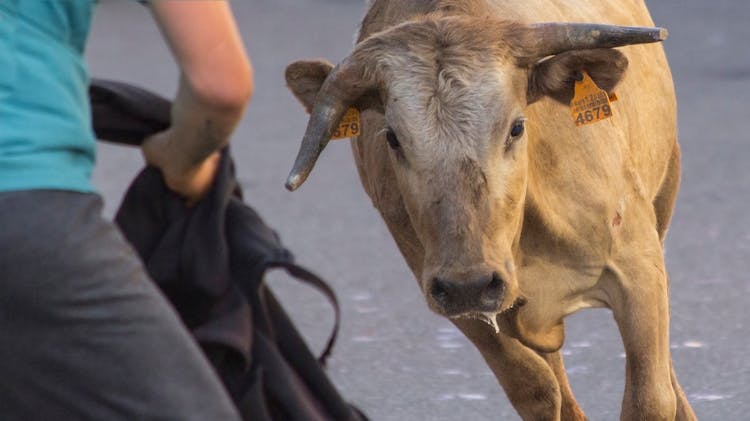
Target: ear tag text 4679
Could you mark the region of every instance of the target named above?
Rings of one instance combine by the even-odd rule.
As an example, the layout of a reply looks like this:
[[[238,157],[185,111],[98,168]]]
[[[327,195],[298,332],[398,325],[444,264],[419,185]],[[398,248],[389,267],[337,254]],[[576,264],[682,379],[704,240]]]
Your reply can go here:
[[[589,75],[583,71],[583,80],[575,82],[575,90],[574,97],[570,103],[571,113],[574,122],[578,127],[595,123],[613,116],[610,97],[605,90],[600,89]]]
[[[360,134],[361,127],[360,114],[359,110],[353,107],[350,107],[341,119],[337,128],[332,135],[331,140],[335,140],[349,138],[357,136]]]

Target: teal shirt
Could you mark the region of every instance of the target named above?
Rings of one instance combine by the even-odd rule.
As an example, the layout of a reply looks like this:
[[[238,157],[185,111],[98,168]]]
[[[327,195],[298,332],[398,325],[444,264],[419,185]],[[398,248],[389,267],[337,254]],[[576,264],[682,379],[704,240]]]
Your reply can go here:
[[[0,0],[0,191],[39,189],[49,189],[93,192],[91,177],[95,159],[95,139],[91,126],[90,107],[87,92],[89,77],[83,57],[83,53],[96,0]]]

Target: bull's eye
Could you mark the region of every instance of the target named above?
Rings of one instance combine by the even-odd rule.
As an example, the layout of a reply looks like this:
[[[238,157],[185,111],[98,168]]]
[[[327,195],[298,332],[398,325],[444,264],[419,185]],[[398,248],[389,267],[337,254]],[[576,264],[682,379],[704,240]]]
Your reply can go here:
[[[514,123],[511,129],[510,136],[516,138],[522,135],[524,131],[524,121],[523,119],[519,119],[514,122]]]
[[[504,145],[507,151],[514,143],[517,140],[523,135],[525,129],[524,125],[525,119],[523,118],[518,118],[513,124]]]
[[[393,130],[389,128],[389,129],[386,130],[386,139],[391,149],[397,149],[401,146],[396,135],[393,131]]]

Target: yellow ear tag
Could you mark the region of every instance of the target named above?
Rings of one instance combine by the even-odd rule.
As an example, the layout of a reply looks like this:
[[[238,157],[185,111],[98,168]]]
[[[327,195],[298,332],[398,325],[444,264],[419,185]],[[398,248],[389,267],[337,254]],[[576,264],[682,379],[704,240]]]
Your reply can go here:
[[[592,124],[603,120],[613,116],[610,97],[605,90],[600,89],[586,72],[583,72],[583,80],[575,82],[575,93],[570,105],[572,117],[576,126],[580,127],[584,125]],[[616,95],[613,99],[616,100]]]
[[[360,111],[353,107],[350,107],[341,119],[339,125],[332,135],[331,140],[335,140],[354,137],[359,135],[361,130]]]

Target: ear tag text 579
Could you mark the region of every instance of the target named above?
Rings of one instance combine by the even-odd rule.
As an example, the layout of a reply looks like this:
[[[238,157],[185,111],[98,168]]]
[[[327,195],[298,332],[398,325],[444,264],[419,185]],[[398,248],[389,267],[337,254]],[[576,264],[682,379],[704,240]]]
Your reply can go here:
[[[349,138],[357,136],[360,134],[361,128],[360,114],[359,110],[353,107],[350,107],[341,119],[337,128],[332,135],[331,140],[335,140]]]
[[[598,122],[613,116],[610,97],[605,90],[600,89],[589,75],[583,71],[583,80],[575,82],[575,93],[570,105],[572,117],[576,126],[580,127]],[[612,100],[616,100],[616,96],[613,96]]]

